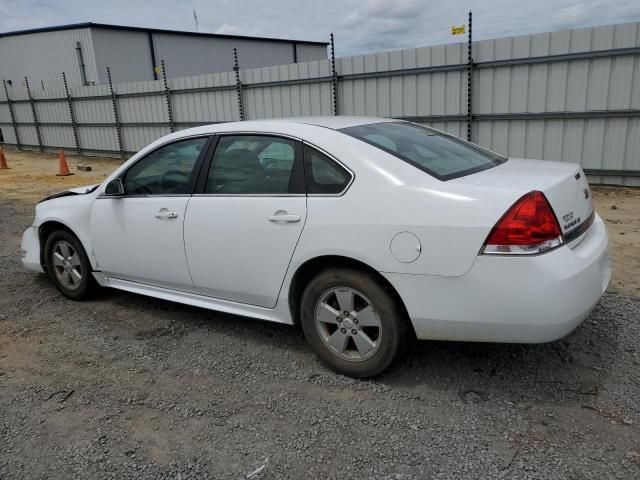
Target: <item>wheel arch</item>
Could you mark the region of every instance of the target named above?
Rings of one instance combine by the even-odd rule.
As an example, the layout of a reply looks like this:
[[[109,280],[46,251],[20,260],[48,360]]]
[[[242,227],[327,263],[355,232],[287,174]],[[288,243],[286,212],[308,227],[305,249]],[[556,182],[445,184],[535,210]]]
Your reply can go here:
[[[288,299],[291,317],[294,324],[299,324],[300,303],[303,291],[310,281],[318,274],[327,269],[339,267],[353,269],[370,275],[377,280],[392,297],[397,304],[414,335],[415,333],[406,308],[401,296],[395,288],[385,277],[372,267],[361,261],[350,257],[338,255],[323,255],[309,259],[299,266],[293,276],[289,286]]]
[[[46,273],[45,248],[47,239],[52,232],[59,230],[65,231],[77,238],[82,245],[86,252],[87,250],[80,237],[74,230],[64,223],[57,220],[50,219],[52,220],[46,220],[39,225],[38,230],[38,236],[40,247],[40,262],[43,269]]]

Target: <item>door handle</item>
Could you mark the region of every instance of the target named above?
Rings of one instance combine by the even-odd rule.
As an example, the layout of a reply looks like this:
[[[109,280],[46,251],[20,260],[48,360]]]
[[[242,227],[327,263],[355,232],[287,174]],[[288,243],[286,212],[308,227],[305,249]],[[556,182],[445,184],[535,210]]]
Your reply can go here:
[[[268,217],[268,220],[272,222],[278,222],[293,223],[298,222],[302,219],[299,215],[291,214],[283,210],[279,210],[272,215]]]
[[[162,208],[156,213],[155,218],[162,219],[174,219],[178,217],[178,213],[174,211],[171,211],[165,208]]]

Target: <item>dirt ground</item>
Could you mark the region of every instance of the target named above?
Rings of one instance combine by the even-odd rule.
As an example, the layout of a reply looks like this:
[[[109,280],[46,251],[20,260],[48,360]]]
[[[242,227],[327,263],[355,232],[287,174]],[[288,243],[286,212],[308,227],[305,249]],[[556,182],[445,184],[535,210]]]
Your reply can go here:
[[[635,296],[640,296],[640,188],[624,188],[597,186],[592,186],[592,192],[595,200],[596,210],[605,221],[608,229],[611,244],[612,266],[613,271],[609,291],[623,292]]]
[[[596,203],[610,230],[616,280],[587,320],[574,333],[556,342],[540,345],[479,344],[448,342],[416,342],[390,371],[373,381],[357,381],[330,372],[310,352],[299,329],[214,312],[109,289],[88,302],[73,302],[61,296],[46,277],[23,270],[19,254],[21,233],[33,218],[33,203],[43,196],[66,187],[95,183],[119,164],[116,160],[80,160],[93,166],[95,171],[58,179],[56,156],[8,152],[10,170],[0,172],[0,479],[284,479],[554,479],[640,479],[640,301],[637,283],[639,192],[632,189],[594,188]]]
[[[46,195],[69,188],[102,182],[122,162],[116,159],[94,158],[67,156],[69,166],[74,175],[65,177],[58,177],[58,159],[56,154],[44,154],[37,152],[22,152],[6,151],[11,169],[0,172],[0,199],[11,199],[33,204]],[[609,291],[640,295],[640,226],[640,189],[597,186],[592,186],[597,211],[606,222],[609,230],[612,254],[613,270]],[[79,163],[92,166],[92,172],[79,171],[76,167]]]
[[[74,187],[100,183],[114,170],[122,164],[122,160],[91,157],[80,157],[67,155],[66,159],[70,170],[73,175],[61,177],[56,175],[59,171],[59,162],[57,154],[35,152],[4,150],[8,165],[11,169],[0,171],[0,198],[18,200],[34,204],[46,195]],[[89,165],[92,169],[91,173],[76,169],[78,164]]]

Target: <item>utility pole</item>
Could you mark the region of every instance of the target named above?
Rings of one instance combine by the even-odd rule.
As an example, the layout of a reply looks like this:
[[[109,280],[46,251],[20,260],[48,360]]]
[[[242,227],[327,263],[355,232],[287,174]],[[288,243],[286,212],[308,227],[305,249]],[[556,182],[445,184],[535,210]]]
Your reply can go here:
[[[199,23],[196,10],[194,8],[193,11],[193,16],[195,24],[195,29],[197,33],[200,30],[198,29]]]
[[[468,17],[468,42],[467,47],[468,53],[467,76],[467,141],[472,141],[473,113],[472,109],[473,93],[473,66],[474,66],[472,53],[472,12],[469,10]]]
[[[330,37],[331,68],[332,80],[332,112],[334,116],[339,114],[338,105],[338,77],[336,69],[335,58],[335,49],[334,36],[331,32]]]

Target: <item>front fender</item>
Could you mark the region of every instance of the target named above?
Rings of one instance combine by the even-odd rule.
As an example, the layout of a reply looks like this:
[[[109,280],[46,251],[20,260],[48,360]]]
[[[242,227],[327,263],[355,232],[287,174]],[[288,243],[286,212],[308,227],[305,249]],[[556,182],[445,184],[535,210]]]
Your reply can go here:
[[[61,224],[78,238],[86,252],[93,269],[98,269],[94,252],[92,239],[90,233],[90,214],[94,199],[93,196],[78,195],[56,198],[39,204],[36,208],[36,218],[34,225],[40,234],[40,249],[44,248],[44,240],[41,236],[48,223],[53,223]]]

